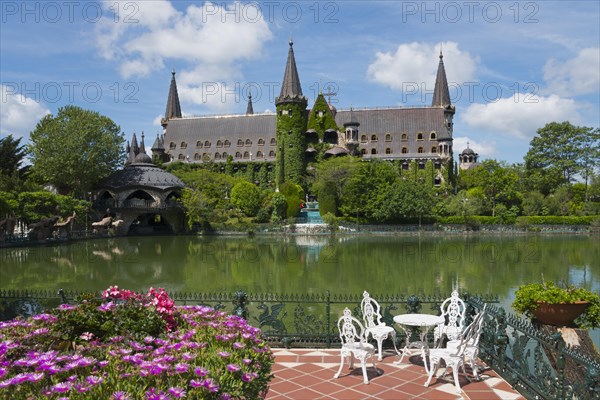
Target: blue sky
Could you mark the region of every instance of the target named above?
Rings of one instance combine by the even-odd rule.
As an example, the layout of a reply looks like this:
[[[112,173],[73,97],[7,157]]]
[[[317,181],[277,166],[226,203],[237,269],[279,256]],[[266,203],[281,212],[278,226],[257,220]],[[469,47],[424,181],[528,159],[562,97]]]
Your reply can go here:
[[[389,1],[196,2],[182,1],[5,1],[0,2],[0,135],[27,136],[42,116],[70,103],[102,113],[117,122],[128,140],[134,132],[144,131],[150,143],[161,130],[159,119],[164,114],[172,67],[175,71],[184,115],[244,113],[248,91],[253,94],[255,113],[274,109],[274,94],[278,95],[287,55],[289,36],[293,36],[295,54],[302,85],[311,107],[320,85],[338,94],[331,99],[337,108],[362,107],[417,106],[430,104],[440,46],[442,50],[452,99],[456,106],[455,129],[455,154],[465,148],[467,141],[482,157],[521,163],[536,129],[549,122],[570,120],[573,124],[600,127],[600,1],[461,1],[451,2]]]

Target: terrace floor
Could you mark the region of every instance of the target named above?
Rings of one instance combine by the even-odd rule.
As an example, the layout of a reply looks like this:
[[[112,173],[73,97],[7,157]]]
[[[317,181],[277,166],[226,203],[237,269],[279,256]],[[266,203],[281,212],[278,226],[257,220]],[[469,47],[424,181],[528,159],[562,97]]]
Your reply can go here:
[[[483,400],[513,400],[525,399],[493,371],[480,362],[480,381],[469,382],[464,375],[460,375],[461,394],[456,394],[451,372],[447,373],[444,378],[433,378],[429,387],[423,387],[427,377],[420,355],[404,359],[401,365],[392,364],[399,359],[393,351],[385,354],[382,361],[375,364],[382,374],[377,376],[371,365],[367,368],[370,384],[364,385],[359,361],[354,363],[355,370],[349,370],[346,365],[338,379],[332,378],[339,367],[340,356],[339,349],[272,349],[276,359],[273,368],[274,377],[269,386],[269,390],[266,398],[270,400],[281,400],[285,399],[302,400],[330,399],[343,400],[384,399],[397,400],[405,399],[450,400],[458,399]],[[441,367],[437,375],[443,374]],[[467,367],[467,373],[472,372]]]

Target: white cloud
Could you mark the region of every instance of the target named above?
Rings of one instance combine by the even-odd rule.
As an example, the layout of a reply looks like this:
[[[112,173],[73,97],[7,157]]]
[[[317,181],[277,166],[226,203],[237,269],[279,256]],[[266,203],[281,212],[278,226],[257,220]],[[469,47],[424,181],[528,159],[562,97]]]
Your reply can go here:
[[[480,157],[480,159],[485,158],[492,158],[495,152],[496,144],[495,142],[489,142],[485,141],[479,142],[467,136],[462,137],[453,137],[453,150],[455,154],[460,154],[463,150],[467,148],[467,143],[469,148],[473,149]]]
[[[577,56],[562,63],[554,59],[548,60],[544,67],[544,78],[548,84],[547,92],[565,96],[572,96],[581,94],[594,93],[600,92],[600,47],[582,49]]]
[[[489,104],[471,104],[465,112],[461,113],[461,120],[468,126],[485,132],[511,136],[521,139],[531,139],[539,128],[550,122],[569,120],[573,123],[580,123],[581,117],[578,111],[579,105],[573,100],[560,97],[556,95],[551,95],[547,97],[528,94],[522,94],[518,93],[508,98],[503,98]]]
[[[37,123],[45,115],[50,114],[50,110],[46,108],[41,104],[32,99],[17,93],[15,89],[4,85],[0,85],[0,94],[1,98],[0,109],[0,133],[2,136],[10,134],[16,137],[28,137],[29,133],[34,129]]]
[[[479,59],[472,56],[467,52],[460,50],[457,42],[446,42],[435,44],[413,42],[406,44],[400,44],[395,53],[389,52],[377,52],[375,61],[369,65],[367,75],[369,80],[388,86],[394,89],[405,89],[407,84],[416,84],[419,88],[433,91],[438,64],[437,56],[441,47],[443,51],[445,68],[448,82],[461,83],[474,80],[475,69]]]
[[[222,102],[220,96],[203,97],[202,86],[203,82],[220,82],[232,88],[235,79],[241,79],[240,61],[253,59],[261,55],[264,43],[272,38],[272,34],[267,23],[259,13],[259,9],[250,3],[243,5],[238,2],[226,5],[207,2],[199,6],[191,5],[181,12],[175,9],[169,0],[147,2],[121,2],[121,15],[125,14],[126,4],[136,4],[136,12],[129,11],[129,16],[137,20],[137,23],[125,23],[122,17],[120,23],[115,23],[112,15],[107,14],[97,29],[97,45],[103,58],[117,62],[120,74],[126,79],[134,77],[147,76],[153,72],[171,66],[177,67],[178,72],[177,81],[181,100],[206,106],[214,111],[230,107]],[[103,3],[108,12],[115,5],[112,0]]]

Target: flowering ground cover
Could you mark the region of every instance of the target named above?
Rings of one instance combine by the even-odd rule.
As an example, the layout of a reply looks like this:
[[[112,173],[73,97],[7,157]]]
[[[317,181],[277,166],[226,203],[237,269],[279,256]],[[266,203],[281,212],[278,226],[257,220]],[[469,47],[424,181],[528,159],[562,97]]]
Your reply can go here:
[[[272,354],[259,329],[248,325],[244,319],[204,306],[190,306],[176,307],[165,291],[151,289],[146,296],[112,287],[103,292],[103,299],[84,295],[75,306],[63,305],[53,311],[26,319],[17,319],[0,323],[0,399],[173,399],[182,398],[205,399],[257,399],[265,396],[271,379]]]

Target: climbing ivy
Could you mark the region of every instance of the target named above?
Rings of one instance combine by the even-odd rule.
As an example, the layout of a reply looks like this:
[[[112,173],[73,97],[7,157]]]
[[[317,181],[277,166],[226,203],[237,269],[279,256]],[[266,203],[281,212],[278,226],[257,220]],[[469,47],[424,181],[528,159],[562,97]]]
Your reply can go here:
[[[305,143],[306,121],[306,101],[297,103],[293,102],[277,104],[277,128],[276,137],[277,141],[276,162],[276,169],[277,183],[280,184],[285,181],[289,181],[300,184],[303,180],[302,178],[305,172],[305,159],[304,154],[306,147]]]
[[[307,130],[312,129],[317,131],[321,140],[323,139],[325,130],[329,129],[338,130],[337,125],[329,107],[322,93],[320,93],[317,98],[313,107],[309,115],[307,125]],[[323,112],[323,116],[319,116],[319,111]]]

